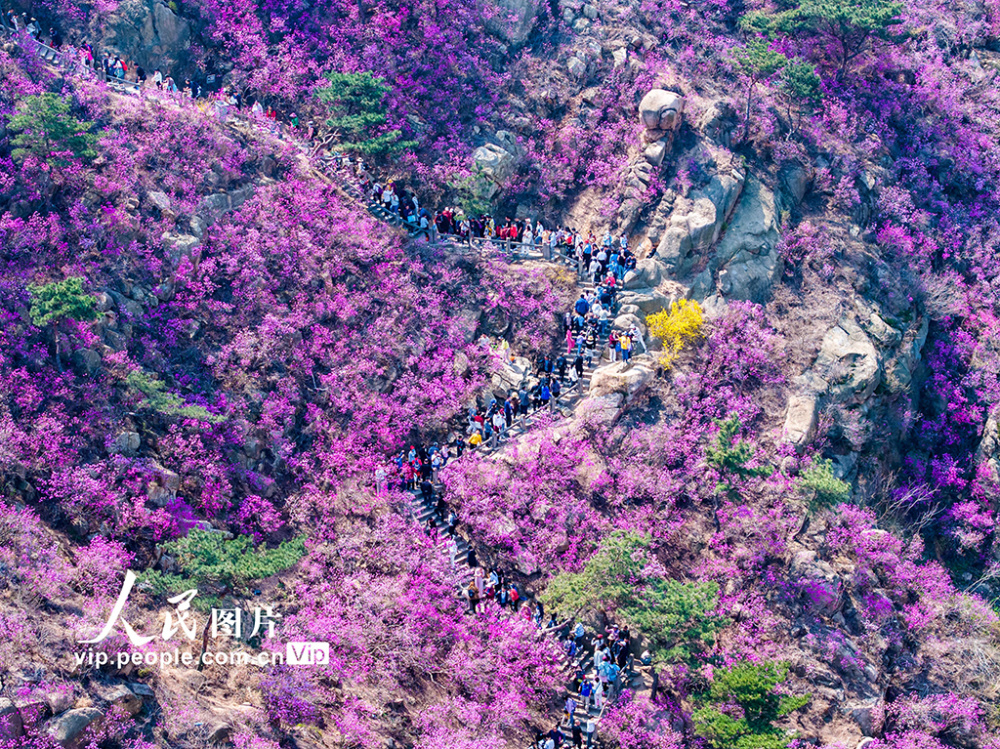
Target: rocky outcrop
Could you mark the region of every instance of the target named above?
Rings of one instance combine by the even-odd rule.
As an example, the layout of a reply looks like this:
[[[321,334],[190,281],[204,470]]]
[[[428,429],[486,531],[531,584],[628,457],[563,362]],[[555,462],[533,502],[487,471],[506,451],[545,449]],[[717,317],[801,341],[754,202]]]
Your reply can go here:
[[[484,200],[490,200],[498,194],[506,181],[512,173],[519,150],[515,137],[507,131],[498,131],[495,138],[496,142],[491,142],[477,148],[473,153],[473,181],[472,188],[477,197]]]
[[[739,121],[739,117],[733,105],[727,100],[715,100],[703,104],[700,108],[700,113],[696,125],[697,129],[709,140],[726,148],[731,147],[732,135]]]
[[[505,360],[493,375],[491,384],[493,397],[507,397],[508,391],[518,389],[522,382],[530,382],[532,375],[532,369],[531,362],[525,357],[516,357],[513,361]]]
[[[782,168],[779,175],[781,189],[791,204],[795,205],[802,201],[812,185],[814,177],[814,171],[811,166],[807,166],[797,163],[787,163]]]
[[[860,406],[864,414],[873,407],[872,398],[892,398],[909,393],[912,386],[913,373],[919,365],[921,353],[928,331],[927,316],[919,316],[903,331],[888,322],[873,302],[857,297],[853,309],[825,333],[814,361],[808,370],[793,380],[797,392],[789,398],[781,437],[800,450],[811,441],[815,433],[819,410],[826,404]],[[838,476],[842,478],[853,471],[856,458],[853,454],[839,457],[834,461]],[[853,450],[861,449],[862,444],[855,445],[852,439]]]
[[[150,503],[158,507],[165,506],[175,499],[180,486],[180,478],[178,474],[153,463],[156,474],[147,487],[147,498]]]
[[[718,273],[718,291],[726,298],[765,302],[775,282],[781,277],[782,263],[777,247],[780,236],[780,211],[774,193],[756,179],[752,179],[747,182],[731,215],[728,226],[707,266],[692,283],[692,297],[700,300],[716,291],[715,277]]]
[[[188,21],[174,13],[165,3],[158,0],[120,0],[114,13],[110,16],[105,37],[101,46],[118,51],[124,58],[134,61],[152,73],[156,69],[176,73],[175,66],[187,64],[192,30]]]
[[[168,233],[164,233],[161,238],[164,246],[171,260],[175,266],[179,264],[182,259],[189,256],[200,246],[201,240],[196,236],[188,234]]]
[[[827,394],[839,402],[860,402],[869,398],[881,381],[882,371],[879,353],[868,336],[853,318],[845,318],[827,332],[808,378],[812,391]]]
[[[675,277],[686,275],[697,260],[697,256],[715,244],[742,194],[746,180],[745,174],[737,168],[730,172],[715,175],[705,188],[692,192],[689,198],[680,198],[675,202],[673,211],[657,246],[655,256],[666,272]]]
[[[595,395],[582,399],[577,405],[574,411],[576,418],[608,426],[612,425],[622,411],[622,407],[625,402],[625,395],[620,392],[611,392],[605,395]]]
[[[207,195],[200,200],[195,210],[195,215],[192,219],[192,227],[203,232],[204,228],[212,225],[219,220],[224,213],[240,208],[253,194],[255,189],[254,185],[250,184],[230,190]],[[195,218],[201,223],[195,224]],[[200,232],[196,230],[195,233],[201,236]]]
[[[626,196],[619,210],[617,219],[619,228],[624,232],[630,232],[637,220],[645,201],[644,193],[651,182],[654,170],[660,168],[673,142],[674,134],[682,124],[685,99],[678,94],[661,89],[653,89],[644,96],[639,105],[639,119],[644,128],[642,139],[644,149],[637,160],[632,164],[626,177]]]
[[[815,551],[805,550],[795,554],[791,561],[790,570],[794,579],[798,580],[802,602],[811,613],[827,616],[832,616],[842,607],[843,587],[840,577],[830,564],[818,558]]]
[[[135,716],[142,710],[143,704],[143,699],[126,686],[122,685],[114,688],[111,692],[104,696],[104,699],[111,705],[119,709],[129,716]]]
[[[494,3],[480,3],[481,11],[489,10],[488,14],[484,14],[486,28],[492,33],[510,44],[517,45],[523,44],[528,38],[535,25],[540,4],[540,0],[498,0]]]
[[[591,376],[589,393],[591,397],[601,397],[616,393],[623,395],[627,401],[631,401],[655,377],[656,365],[652,358],[646,355],[640,355],[633,358],[628,362],[615,362],[596,369]]]
[[[140,436],[137,432],[131,431],[125,431],[116,435],[111,451],[116,454],[127,455],[133,455],[138,451],[141,444]]]

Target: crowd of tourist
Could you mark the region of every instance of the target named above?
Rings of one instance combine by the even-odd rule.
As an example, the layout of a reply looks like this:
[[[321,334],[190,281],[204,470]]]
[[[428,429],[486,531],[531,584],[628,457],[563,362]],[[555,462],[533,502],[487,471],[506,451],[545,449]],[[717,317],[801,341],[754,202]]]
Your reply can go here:
[[[248,101],[235,89],[225,86],[215,87],[215,76],[208,74],[202,82],[190,79],[178,80],[158,69],[149,72],[138,63],[111,52],[98,55],[88,42],[77,48],[65,47],[61,36],[53,27],[43,34],[37,19],[9,11],[4,16],[6,28],[16,33],[24,32],[37,42],[45,44],[60,53],[59,64],[73,74],[94,75],[119,84],[130,84],[132,90],[142,95],[158,95],[180,104],[191,101],[203,111],[210,111],[223,121],[232,113],[245,115],[260,128],[280,138],[291,137],[308,145],[313,143],[317,130],[313,121],[301,125],[296,112],[280,112],[270,105],[266,106],[259,100]]]
[[[561,258],[576,266],[579,278],[596,284],[611,277],[620,285],[626,272],[636,267],[637,259],[629,247],[627,235],[622,234],[616,238],[608,230],[599,241],[593,232],[585,234],[570,227],[549,228],[539,220],[506,218],[502,223],[490,216],[470,216],[458,208],[448,206],[436,212],[421,206],[417,195],[392,180],[384,185],[372,178],[359,160],[354,166],[362,192],[369,200],[400,220],[418,235],[434,241],[441,236],[453,236],[461,241],[480,240],[493,240],[540,254],[545,260],[554,261]],[[341,155],[337,157],[338,163],[348,164],[349,160]]]

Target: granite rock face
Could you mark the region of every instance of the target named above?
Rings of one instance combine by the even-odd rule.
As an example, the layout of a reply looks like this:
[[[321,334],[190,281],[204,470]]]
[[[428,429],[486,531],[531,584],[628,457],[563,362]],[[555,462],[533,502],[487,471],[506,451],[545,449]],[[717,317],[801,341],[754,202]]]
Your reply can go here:
[[[151,73],[156,69],[176,73],[175,67],[185,65],[188,61],[192,30],[188,21],[173,12],[165,3],[158,0],[122,0],[114,13],[109,18],[103,43],[105,47],[115,50],[128,60],[134,61]]]

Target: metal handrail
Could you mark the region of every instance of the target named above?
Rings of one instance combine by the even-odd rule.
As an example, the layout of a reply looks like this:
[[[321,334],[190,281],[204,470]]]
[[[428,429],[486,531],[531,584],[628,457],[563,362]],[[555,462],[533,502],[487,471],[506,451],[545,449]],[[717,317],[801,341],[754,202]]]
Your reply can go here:
[[[142,87],[140,83],[117,78],[116,76],[106,74],[103,69],[91,68],[83,64],[76,54],[64,52],[39,41],[25,32],[20,32],[10,28],[5,19],[2,23],[2,33],[20,46],[46,60],[50,60],[62,68],[74,73],[74,66],[80,66],[92,71],[110,87],[133,93],[140,93]]]

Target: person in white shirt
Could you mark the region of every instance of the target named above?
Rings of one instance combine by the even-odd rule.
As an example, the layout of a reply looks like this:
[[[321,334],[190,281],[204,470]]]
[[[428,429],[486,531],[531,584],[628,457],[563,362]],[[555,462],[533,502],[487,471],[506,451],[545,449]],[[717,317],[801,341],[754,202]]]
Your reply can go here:
[[[594,284],[596,284],[601,269],[601,265],[600,261],[596,258],[591,260],[589,269],[589,273]]]
[[[591,311],[597,316],[599,327],[599,335],[603,338],[606,334],[610,319],[608,310],[600,304],[596,304],[596,309]]]
[[[497,447],[501,432],[505,426],[505,418],[502,410],[496,412],[493,416],[491,422],[493,427],[493,431],[491,441],[491,448],[495,450]]]

